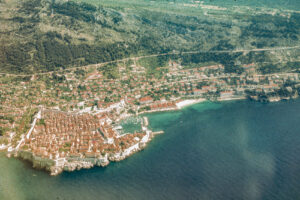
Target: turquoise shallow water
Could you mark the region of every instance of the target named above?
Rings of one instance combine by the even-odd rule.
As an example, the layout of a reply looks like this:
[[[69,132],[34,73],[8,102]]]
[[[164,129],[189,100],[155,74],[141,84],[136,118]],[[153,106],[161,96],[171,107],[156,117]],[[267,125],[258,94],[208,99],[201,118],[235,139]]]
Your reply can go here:
[[[144,151],[140,152],[121,162],[111,164],[105,168],[96,168],[69,173],[64,173],[56,177],[51,177],[45,172],[32,169],[29,163],[0,156],[0,199],[26,200],[53,199],[82,199],[86,200],[95,199],[106,200],[125,199],[218,199],[222,200],[232,199],[256,199],[271,200],[300,199],[300,100],[295,101],[266,104],[244,101],[235,102],[213,103],[208,102],[192,106],[176,112],[157,113],[148,115],[151,126],[156,130],[164,130],[165,134],[157,136]]]

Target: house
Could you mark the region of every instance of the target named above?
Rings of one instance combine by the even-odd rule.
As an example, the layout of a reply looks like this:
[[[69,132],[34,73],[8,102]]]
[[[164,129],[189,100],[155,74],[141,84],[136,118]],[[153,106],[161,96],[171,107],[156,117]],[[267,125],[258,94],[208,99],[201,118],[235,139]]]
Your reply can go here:
[[[148,104],[153,102],[153,98],[149,96],[144,97],[140,98],[139,102],[141,103],[139,104],[145,105],[143,104]]]
[[[224,91],[220,92],[220,97],[223,98],[228,98],[234,95],[234,92],[232,91]]]
[[[194,89],[193,91],[194,95],[200,95],[207,92],[207,90],[198,89]]]

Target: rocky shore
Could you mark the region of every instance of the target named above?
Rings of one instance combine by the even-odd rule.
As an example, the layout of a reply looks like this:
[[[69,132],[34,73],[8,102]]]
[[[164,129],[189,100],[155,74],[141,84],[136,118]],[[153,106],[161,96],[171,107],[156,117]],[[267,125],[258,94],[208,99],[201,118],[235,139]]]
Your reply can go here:
[[[143,118],[142,128],[145,134],[138,142],[131,146],[125,149],[115,152],[110,152],[103,154],[99,154],[91,156],[87,154],[83,154],[80,156],[75,156],[69,155],[65,157],[49,158],[45,157],[41,155],[37,155],[33,152],[29,150],[20,149],[16,149],[8,154],[8,156],[14,155],[15,157],[32,162],[33,168],[45,170],[49,172],[53,176],[57,175],[65,171],[69,171],[69,172],[82,169],[87,169],[91,168],[95,166],[103,167],[107,166],[111,162],[115,162],[123,160],[135,153],[142,150],[146,147],[147,143],[150,142],[155,135],[163,133],[163,131],[153,132],[147,128],[149,124],[147,117]],[[206,101],[203,99],[193,99],[191,100],[187,100],[179,101],[174,108],[161,109],[157,110],[153,110],[152,112],[156,112],[174,110],[179,110],[187,106],[201,102]],[[236,97],[219,98],[218,101],[236,100],[241,99],[246,99],[246,96],[234,96]],[[275,97],[270,97],[266,100],[271,102],[286,99],[282,97],[277,96]],[[254,97],[251,99],[258,101],[261,99]]]
[[[280,101],[285,100],[297,99],[299,96],[297,92],[296,94],[289,96],[278,96],[280,95],[274,96],[269,96],[265,95],[257,96],[259,95],[255,96],[249,96],[248,98],[251,100],[262,102],[276,102]]]
[[[163,133],[163,131],[153,132],[147,129],[146,135],[142,138],[140,142],[120,152],[112,154],[99,155],[98,157],[84,157],[76,158],[70,157],[55,159],[53,160],[38,156],[29,151],[20,150],[20,151],[13,153],[14,157],[23,159],[32,162],[33,168],[44,170],[49,172],[53,176],[58,175],[64,171],[68,171],[69,172],[82,169],[87,169],[91,168],[95,166],[103,167],[107,166],[111,162],[115,162],[123,160],[135,153],[142,150],[146,147],[147,143],[150,142],[155,135]],[[11,154],[7,155],[10,156]]]

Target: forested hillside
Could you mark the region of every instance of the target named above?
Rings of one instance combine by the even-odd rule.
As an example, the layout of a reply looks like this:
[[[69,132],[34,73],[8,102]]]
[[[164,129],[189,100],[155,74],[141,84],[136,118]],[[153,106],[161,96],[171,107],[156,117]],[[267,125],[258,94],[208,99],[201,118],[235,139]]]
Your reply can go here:
[[[295,12],[275,10],[270,14],[270,10],[241,8],[242,9],[218,9],[207,7],[191,1],[119,1],[97,1],[91,0],[84,2],[80,1],[38,0],[0,0],[0,72],[18,73],[27,74],[25,73],[43,72],[119,59],[132,56],[153,54],[177,51],[206,50],[248,49],[269,47],[292,46],[299,44],[300,22],[300,14]],[[298,59],[299,50],[287,52],[266,53],[232,54],[200,54],[181,57],[184,64],[189,65],[211,62],[215,62],[235,66],[242,62],[247,63],[258,60],[267,61],[277,61],[276,59],[291,61]]]

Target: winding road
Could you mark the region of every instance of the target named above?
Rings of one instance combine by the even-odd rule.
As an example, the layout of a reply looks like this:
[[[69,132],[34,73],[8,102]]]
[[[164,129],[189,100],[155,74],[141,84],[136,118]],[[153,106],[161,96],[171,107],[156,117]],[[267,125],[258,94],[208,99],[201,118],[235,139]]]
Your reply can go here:
[[[299,46],[285,47],[266,48],[256,49],[246,49],[226,50],[205,51],[196,51],[178,52],[174,52],[174,51],[167,53],[156,54],[141,56],[135,57],[131,57],[117,60],[104,62],[100,63],[87,65],[85,66],[74,67],[53,71],[46,72],[27,74],[22,75],[20,74],[16,74],[0,73],[0,75],[12,76],[19,77],[26,77],[34,75],[43,75],[50,74],[56,72],[62,72],[68,70],[74,70],[83,68],[98,67],[102,66],[103,65],[126,61],[130,60],[134,60],[138,59],[156,57],[160,56],[173,55],[187,54],[208,53],[230,53],[251,52],[257,52],[274,51],[289,50],[296,49],[300,49],[300,44]]]

